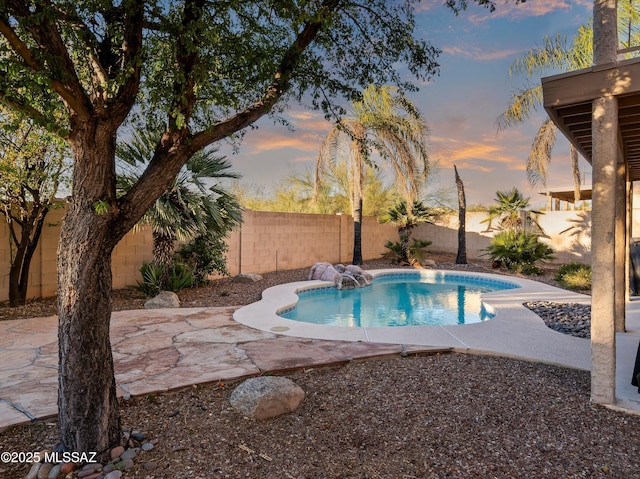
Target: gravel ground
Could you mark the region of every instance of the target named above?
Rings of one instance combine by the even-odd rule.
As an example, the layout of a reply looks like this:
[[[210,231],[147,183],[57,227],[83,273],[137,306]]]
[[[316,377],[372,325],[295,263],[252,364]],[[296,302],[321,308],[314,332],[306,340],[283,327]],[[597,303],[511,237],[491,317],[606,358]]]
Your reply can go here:
[[[629,415],[595,406],[589,402],[589,373],[504,358],[455,354],[400,357],[355,362],[339,367],[302,370],[284,374],[306,390],[307,397],[299,409],[292,414],[261,422],[245,418],[230,407],[228,400],[235,384],[214,384],[196,387],[170,395],[151,395],[122,402],[123,427],[142,430],[158,441],[155,448],[136,457],[135,466],[122,477],[159,479],[276,478],[316,479],[325,478],[619,478],[638,477],[640,469],[640,416]],[[225,279],[206,288],[181,294],[183,306],[203,304],[227,305],[255,301],[263,288],[280,282],[304,279],[308,269],[267,274],[263,282],[241,287]],[[57,440],[57,424],[54,420],[10,429],[0,434],[0,451],[32,451],[55,447]],[[28,465],[0,464],[0,478],[24,478]],[[142,298],[116,299],[117,305],[129,307]],[[484,264],[463,267],[468,270],[491,270]],[[368,269],[386,266],[381,264],[367,264]],[[442,257],[441,268],[450,261]]]

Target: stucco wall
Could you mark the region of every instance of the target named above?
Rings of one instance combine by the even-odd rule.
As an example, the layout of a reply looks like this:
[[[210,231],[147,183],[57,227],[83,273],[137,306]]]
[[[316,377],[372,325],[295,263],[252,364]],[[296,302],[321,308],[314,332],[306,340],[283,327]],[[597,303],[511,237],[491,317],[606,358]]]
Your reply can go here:
[[[255,272],[259,273],[312,266],[314,262],[323,261],[349,263],[352,257],[353,243],[353,219],[346,215],[315,215],[244,211],[242,228],[229,237],[228,267],[231,274]],[[573,261],[590,263],[590,213],[578,211],[550,211],[540,217],[540,224],[548,235],[547,240],[557,252],[555,261],[561,263]],[[53,296],[56,289],[56,254],[62,209],[51,211],[31,268],[28,297]],[[114,252],[112,266],[114,288],[121,288],[135,283],[139,276],[138,270],[142,263],[152,258],[152,238],[149,228],[142,228],[131,232],[118,244]],[[414,237],[431,241],[430,251],[457,253],[457,215],[452,215],[437,225],[421,225],[414,231]],[[378,258],[385,252],[384,243],[388,240],[397,241],[397,231],[392,225],[378,223],[375,217],[366,217],[363,221],[363,256],[364,260]],[[468,213],[466,222],[467,240],[467,255],[470,260],[481,258],[494,233],[486,232],[485,213]],[[7,225],[0,223],[0,300],[8,300],[8,280],[10,257]]]
[[[591,213],[587,211],[546,211],[544,215],[539,216],[538,221],[547,236],[542,240],[546,242],[556,251],[554,263],[582,262],[591,263],[590,239],[591,221]],[[434,251],[457,253],[457,239],[458,219],[457,215],[451,215],[438,225],[422,224],[416,229],[413,235],[417,238],[430,240],[433,244],[428,248]],[[482,222],[486,217],[486,212],[468,213],[466,219],[466,228],[467,259],[485,258],[484,251],[489,245],[494,232],[487,231],[488,224]]]

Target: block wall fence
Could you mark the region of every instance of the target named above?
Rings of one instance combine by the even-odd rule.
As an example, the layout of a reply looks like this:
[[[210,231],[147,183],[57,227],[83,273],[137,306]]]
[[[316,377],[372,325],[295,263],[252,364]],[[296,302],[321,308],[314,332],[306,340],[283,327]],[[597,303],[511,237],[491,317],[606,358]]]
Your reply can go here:
[[[319,261],[349,263],[352,257],[353,243],[353,221],[349,215],[319,215],[247,211],[243,215],[243,226],[229,236],[227,258],[229,272],[233,275],[240,273],[259,273],[307,267]],[[591,213],[582,211],[547,211],[539,222],[549,237],[545,239],[556,251],[556,263],[576,261],[587,263],[591,262],[590,243]],[[65,211],[58,209],[50,212],[30,269],[29,298],[54,296],[56,291],[56,252],[58,244],[59,226]],[[149,228],[139,228],[127,234],[115,249],[112,261],[113,286],[116,290],[133,284],[140,278],[138,270],[142,263],[152,259],[152,236]],[[424,224],[415,229],[413,237],[432,241],[431,251],[457,253],[457,214],[444,218],[438,225]],[[392,225],[380,224],[375,217],[364,217],[362,230],[364,260],[379,258],[385,251],[384,245],[387,240],[398,241],[397,231]],[[486,231],[488,224],[482,223],[487,213],[467,213],[466,224],[468,261],[481,258],[494,233]],[[0,301],[8,300],[8,283],[10,256],[7,225],[0,222]],[[633,231],[640,231],[636,225]]]

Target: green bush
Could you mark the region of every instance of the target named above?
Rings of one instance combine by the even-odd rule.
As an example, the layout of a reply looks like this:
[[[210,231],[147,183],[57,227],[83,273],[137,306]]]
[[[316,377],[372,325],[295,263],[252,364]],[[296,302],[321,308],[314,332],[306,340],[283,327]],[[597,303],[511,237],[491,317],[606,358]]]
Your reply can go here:
[[[181,262],[191,267],[193,271],[193,285],[199,285],[208,283],[208,277],[215,271],[223,275],[228,276],[227,264],[225,256],[228,247],[223,237],[217,236],[199,236],[188,244],[182,246],[177,255]]]
[[[409,254],[410,258],[419,262],[424,259],[424,249],[433,243],[431,241],[412,238],[412,243],[409,247]],[[402,261],[403,255],[403,244],[400,242],[387,241],[384,246],[389,250],[387,254],[391,256],[393,261],[399,262]]]
[[[162,290],[172,291],[176,293],[185,288],[193,285],[193,273],[190,267],[176,261],[168,270],[166,276],[166,284],[163,283],[164,267],[153,262],[143,264],[139,271],[142,276],[142,281],[138,281],[134,288],[142,292],[149,297],[155,296]]]
[[[553,249],[545,243],[541,242],[537,234],[526,230],[516,230],[511,229],[501,231],[495,234],[490,245],[486,250],[492,261],[496,261],[501,263],[508,268],[515,271],[530,275],[542,274],[542,270],[536,265],[537,262],[545,260],[553,259]]]
[[[591,266],[587,264],[577,263],[573,263],[563,264],[559,269],[555,277],[555,280],[565,287],[574,290],[589,290],[591,287],[592,275]]]

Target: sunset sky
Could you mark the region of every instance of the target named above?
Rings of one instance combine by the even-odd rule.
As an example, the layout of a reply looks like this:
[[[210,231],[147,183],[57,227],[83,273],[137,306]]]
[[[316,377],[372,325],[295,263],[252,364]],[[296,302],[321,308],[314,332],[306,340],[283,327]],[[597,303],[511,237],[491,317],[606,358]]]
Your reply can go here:
[[[571,39],[579,27],[591,18],[593,2],[589,0],[529,0],[520,5],[498,3],[494,14],[474,5],[457,17],[442,4],[444,0],[428,0],[420,2],[417,17],[419,34],[444,51],[440,58],[440,76],[430,83],[420,85],[420,91],[409,96],[428,120],[431,132],[429,148],[430,158],[441,167],[433,183],[450,190],[450,199],[455,200],[454,163],[464,181],[468,204],[491,204],[497,190],[504,191],[516,186],[538,206],[545,202],[538,189],[529,188],[525,172],[525,163],[535,132],[546,116],[541,110],[524,125],[498,133],[495,124],[497,118],[505,109],[512,93],[525,85],[522,77],[509,78],[508,71],[512,62],[524,52],[541,44],[545,35],[554,36],[559,32]],[[237,154],[222,150],[233,164],[233,170],[243,175],[241,184],[268,189],[292,173],[301,173],[314,167],[320,142],[332,126],[319,113],[292,104],[288,115],[296,130],[291,132],[266,117],[260,121],[257,130],[249,130]],[[560,133],[548,178],[548,186],[552,188],[571,185],[567,142]],[[581,167],[590,183],[591,167],[582,159]]]

